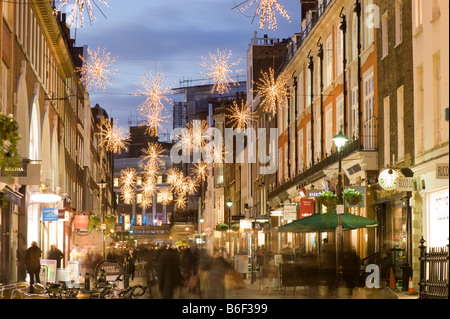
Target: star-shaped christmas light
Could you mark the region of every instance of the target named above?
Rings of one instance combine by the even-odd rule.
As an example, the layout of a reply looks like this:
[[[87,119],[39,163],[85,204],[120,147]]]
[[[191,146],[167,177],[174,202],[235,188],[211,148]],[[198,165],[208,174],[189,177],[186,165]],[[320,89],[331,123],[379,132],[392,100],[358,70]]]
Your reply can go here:
[[[256,117],[255,113],[251,109],[243,99],[239,105],[237,101],[233,101],[233,105],[230,109],[230,118],[233,128],[242,130],[243,132],[247,128],[252,126],[252,122]]]
[[[206,83],[208,80],[213,79],[214,83],[211,93],[216,91],[220,94],[222,94],[229,91],[231,83],[236,85],[239,84],[228,75],[234,73],[239,73],[243,70],[232,70],[230,69],[240,63],[240,58],[234,62],[229,64],[229,60],[231,56],[231,50],[227,52],[226,48],[222,53],[218,48],[217,51],[217,55],[209,54],[209,60],[202,56],[203,61],[200,66],[210,71],[207,72],[200,72],[206,79],[202,84]]]
[[[172,198],[172,194],[170,188],[164,188],[159,191],[160,200],[163,205],[167,205],[171,202]]]
[[[202,162],[198,164],[194,164],[194,168],[191,168],[192,173],[194,173],[195,177],[198,180],[196,181],[201,181],[206,180],[206,179],[208,176],[208,168],[206,163]]]
[[[277,110],[277,102],[280,107],[286,106],[286,100],[288,96],[288,86],[287,88],[288,77],[284,75],[281,75],[277,78],[275,78],[274,70],[270,67],[269,73],[261,71],[263,77],[259,83],[256,83],[257,86],[257,90],[260,94],[261,98],[261,105],[264,112],[269,113],[275,114]]]
[[[158,72],[154,77],[150,71],[150,74],[141,75],[141,82],[136,82],[140,87],[134,95],[137,96],[143,96],[147,98],[138,106],[139,113],[144,116],[143,125],[147,126],[151,129],[155,127],[159,127],[164,131],[163,123],[171,123],[166,119],[170,118],[164,105],[164,102],[173,103],[173,101],[167,96],[173,92],[170,87],[172,83],[168,84],[163,74]]]
[[[259,26],[262,31],[266,23],[267,23],[269,30],[277,30],[277,24],[275,14],[275,9],[290,22],[291,22],[290,16],[281,4],[276,0],[246,0],[236,6],[235,8],[242,7],[236,12],[241,13],[251,6],[255,3],[258,3],[254,16],[254,17],[260,15],[260,19]]]
[[[116,119],[112,124],[111,121],[107,120],[104,121],[99,134],[100,135],[100,139],[99,143],[101,147],[105,147],[107,151],[111,151],[111,152],[120,154],[122,149],[126,149],[127,140],[129,135],[124,131],[124,129],[118,126],[118,120]]]
[[[98,88],[102,87],[105,92],[106,90],[105,84],[118,83],[114,81],[110,75],[118,72],[118,70],[108,69],[117,59],[117,57],[111,59],[110,52],[107,52],[105,48],[101,49],[99,46],[96,51],[92,52],[88,47],[87,52],[89,58],[85,59],[80,54],[80,57],[84,63],[82,67],[76,70],[81,72],[81,77],[80,81],[85,85],[87,91],[90,91],[91,87],[95,87],[96,92]]]
[[[92,4],[99,8],[95,0],[58,0],[59,6],[55,10],[55,12],[60,11],[67,5],[70,5],[70,3],[73,3],[73,8],[71,13],[68,18],[67,23],[71,24],[75,21],[80,17],[80,25],[83,26],[84,24],[84,14],[85,10],[87,11],[89,20],[91,25],[95,22],[96,19],[93,12],[93,8]],[[96,0],[98,1],[109,7],[109,4],[104,0]]]

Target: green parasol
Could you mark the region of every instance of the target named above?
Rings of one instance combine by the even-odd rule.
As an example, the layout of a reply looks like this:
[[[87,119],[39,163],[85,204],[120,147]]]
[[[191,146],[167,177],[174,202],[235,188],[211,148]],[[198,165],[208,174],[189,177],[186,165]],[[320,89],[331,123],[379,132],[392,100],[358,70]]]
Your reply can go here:
[[[335,231],[336,227],[338,224],[338,216],[335,210],[324,214],[314,214],[305,218],[297,220],[288,224],[278,227],[278,232],[291,232],[295,233],[310,232],[322,232]],[[369,228],[378,226],[378,221],[371,219],[355,215],[345,211],[341,218],[341,223],[344,230],[351,230],[359,228]]]

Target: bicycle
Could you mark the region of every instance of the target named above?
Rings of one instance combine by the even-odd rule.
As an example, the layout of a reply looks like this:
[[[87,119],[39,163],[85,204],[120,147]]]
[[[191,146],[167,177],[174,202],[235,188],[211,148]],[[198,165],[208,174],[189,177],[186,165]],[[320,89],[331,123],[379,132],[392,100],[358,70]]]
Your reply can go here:
[[[135,286],[131,286],[123,290],[119,293],[119,298],[122,299],[136,299],[144,295],[148,286],[136,285]]]

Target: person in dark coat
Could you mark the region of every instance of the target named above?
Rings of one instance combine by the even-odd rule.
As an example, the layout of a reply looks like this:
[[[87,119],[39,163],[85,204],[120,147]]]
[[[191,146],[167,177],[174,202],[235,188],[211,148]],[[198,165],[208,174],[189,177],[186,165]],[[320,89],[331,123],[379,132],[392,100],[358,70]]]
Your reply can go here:
[[[135,267],[136,257],[133,249],[129,249],[126,256],[126,260],[128,263],[128,271],[132,280],[134,280],[135,274]]]
[[[40,248],[38,247],[37,242],[33,241],[30,247],[26,250],[25,257],[25,263],[28,274],[29,272],[30,278],[30,293],[34,293],[34,288],[33,286],[35,282],[40,283],[39,275],[40,271],[40,261],[42,252]]]
[[[158,265],[157,274],[158,282],[158,286],[162,299],[173,299],[175,290],[181,286],[182,279],[181,274],[180,258],[176,249],[169,248],[161,254]]]
[[[61,261],[64,256],[62,252],[54,245],[51,245],[50,251],[49,251],[47,255],[47,259],[52,260],[56,260],[57,262],[57,267],[58,269],[61,268]]]

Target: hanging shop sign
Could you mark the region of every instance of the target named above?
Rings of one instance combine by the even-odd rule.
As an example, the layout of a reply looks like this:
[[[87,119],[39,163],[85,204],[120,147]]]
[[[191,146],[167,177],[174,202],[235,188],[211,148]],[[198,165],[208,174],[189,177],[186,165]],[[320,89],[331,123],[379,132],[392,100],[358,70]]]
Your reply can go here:
[[[397,185],[397,181],[399,177],[399,173],[394,170],[390,169],[385,169],[380,173],[378,178],[379,182],[379,184],[383,189],[388,190],[392,190],[396,189]]]
[[[319,190],[311,189],[307,191],[307,196],[310,197],[319,197],[322,191],[323,190]]]
[[[397,181],[397,185],[396,190],[399,191],[404,192],[413,191],[417,191],[418,179],[416,178],[412,178],[410,177],[406,178],[399,177]]]
[[[297,218],[297,206],[295,205],[288,205],[283,207],[283,216],[284,220],[296,220]]]
[[[74,226],[75,229],[82,229],[84,230],[88,228],[89,218],[89,216],[88,215],[84,215],[78,214],[79,215],[75,215]]]
[[[58,209],[56,208],[42,208],[42,220],[45,221],[58,221]]]
[[[436,179],[449,179],[449,163],[439,163],[437,164],[436,165]]]
[[[311,199],[303,198],[300,203],[300,219],[310,216],[315,213],[315,203],[313,199]]]

